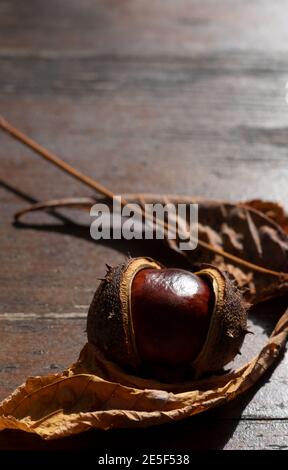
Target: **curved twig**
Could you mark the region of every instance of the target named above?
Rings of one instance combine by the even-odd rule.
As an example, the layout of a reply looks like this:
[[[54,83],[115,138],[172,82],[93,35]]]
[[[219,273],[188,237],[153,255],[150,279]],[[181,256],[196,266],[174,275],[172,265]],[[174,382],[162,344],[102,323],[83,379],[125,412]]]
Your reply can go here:
[[[29,213],[38,211],[54,209],[59,208],[67,208],[85,210],[85,209],[89,210],[91,206],[96,203],[96,199],[92,197],[79,197],[77,198],[64,198],[35,203],[21,210],[14,214],[14,218],[15,222],[18,222],[20,218]]]

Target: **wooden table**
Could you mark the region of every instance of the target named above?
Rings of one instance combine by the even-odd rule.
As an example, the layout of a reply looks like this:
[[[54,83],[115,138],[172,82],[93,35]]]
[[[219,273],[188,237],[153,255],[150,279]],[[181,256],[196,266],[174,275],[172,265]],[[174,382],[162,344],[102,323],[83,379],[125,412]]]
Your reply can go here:
[[[288,106],[285,100],[285,86],[288,79],[288,5],[286,1],[258,0],[254,2],[221,0],[140,0],[136,2],[125,0],[58,0],[25,2],[2,0],[0,6],[0,79],[1,113],[41,143],[81,170],[93,176],[118,193],[135,192],[173,193],[234,200],[259,197],[282,201],[287,208],[287,186]],[[1,249],[0,316],[1,333],[0,354],[0,399],[4,398],[28,376],[62,370],[76,359],[81,346],[85,343],[85,316],[94,291],[105,270],[105,263],[117,264],[129,253],[163,257],[168,254],[146,243],[93,242],[89,236],[89,220],[70,212],[66,222],[44,214],[30,217],[25,228],[12,226],[13,214],[32,200],[91,194],[89,190],[39,159],[6,135],[1,134],[0,156],[1,160],[1,206],[0,245]],[[132,446],[165,449],[288,449],[288,360],[286,356],[258,387],[243,398],[223,407],[180,423],[136,431],[89,432],[84,435],[49,443],[28,435],[7,431],[0,434],[0,449],[104,448]],[[250,321],[255,332],[253,343],[244,347],[244,359],[262,344],[271,326],[271,304],[260,317],[254,316]],[[180,260],[176,257],[169,261],[177,265]]]

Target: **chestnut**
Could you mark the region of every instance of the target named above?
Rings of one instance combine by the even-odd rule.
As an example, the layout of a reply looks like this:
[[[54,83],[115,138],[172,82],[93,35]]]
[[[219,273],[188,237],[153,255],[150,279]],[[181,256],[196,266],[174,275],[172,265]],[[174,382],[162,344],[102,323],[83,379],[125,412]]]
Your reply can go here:
[[[131,291],[131,310],[133,322],[136,346],[139,354],[143,361],[162,364],[175,365],[191,363],[200,352],[205,341],[213,308],[214,297],[212,289],[205,280],[194,274],[180,269],[143,269],[136,274],[133,281]]]
[[[241,346],[246,333],[247,309],[239,289],[226,273],[220,271],[217,267],[205,265],[196,273],[176,268],[166,268],[156,261],[149,258],[131,258],[127,262],[113,268],[109,267],[105,278],[98,287],[88,312],[87,325],[88,341],[96,346],[106,358],[114,362],[131,373],[138,375],[147,375],[162,381],[177,381],[200,376],[205,373],[218,371],[235,357]]]

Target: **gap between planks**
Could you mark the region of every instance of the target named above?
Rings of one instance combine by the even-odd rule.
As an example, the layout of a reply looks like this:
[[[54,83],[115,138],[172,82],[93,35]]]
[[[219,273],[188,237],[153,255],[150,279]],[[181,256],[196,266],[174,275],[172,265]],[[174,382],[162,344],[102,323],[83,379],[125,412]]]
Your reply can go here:
[[[83,319],[87,317],[87,311],[83,312],[74,312],[60,313],[56,313],[52,312],[39,314],[40,313],[34,313],[10,312],[0,313],[0,321],[13,321],[37,319]]]

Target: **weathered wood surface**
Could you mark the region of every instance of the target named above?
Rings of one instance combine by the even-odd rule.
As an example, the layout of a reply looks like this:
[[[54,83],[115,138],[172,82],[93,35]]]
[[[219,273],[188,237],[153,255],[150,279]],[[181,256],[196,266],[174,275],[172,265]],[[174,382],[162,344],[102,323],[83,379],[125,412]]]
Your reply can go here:
[[[282,201],[287,208],[287,183],[288,107],[285,101],[288,61],[287,2],[253,1],[165,0],[129,2],[125,1],[78,1],[23,2],[3,0],[0,6],[0,90],[1,113],[40,142],[83,171],[93,176],[118,193],[142,191],[177,193],[234,200],[259,197]],[[75,360],[85,340],[85,313],[106,263],[115,264],[128,254],[147,254],[164,259],[167,252],[148,243],[93,243],[89,237],[89,218],[66,212],[66,221],[45,215],[32,215],[26,228],[12,226],[13,213],[33,199],[88,195],[89,191],[45,163],[2,133],[0,139],[1,178],[0,271],[0,400],[31,374],[44,374],[62,369]],[[287,355],[259,388],[243,399],[207,414],[173,425],[137,431],[91,432],[55,443],[44,443],[35,437],[8,432],[0,434],[0,448],[123,447],[129,442],[149,447],[197,449],[219,448],[232,449],[279,449],[288,447]],[[254,354],[263,342],[273,323],[274,306],[270,305],[263,314],[250,317],[255,336],[247,338],[241,362]],[[176,256],[168,262],[180,264]]]

